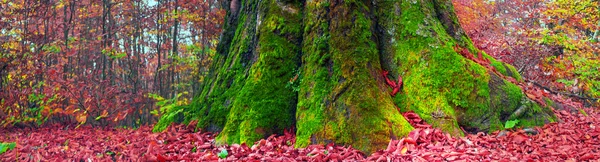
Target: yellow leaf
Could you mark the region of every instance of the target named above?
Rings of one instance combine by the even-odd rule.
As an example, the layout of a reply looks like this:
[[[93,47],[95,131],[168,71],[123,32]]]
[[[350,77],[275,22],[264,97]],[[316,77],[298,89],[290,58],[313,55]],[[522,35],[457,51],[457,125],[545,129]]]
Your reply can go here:
[[[63,113],[63,109],[61,108],[56,108],[55,110],[54,108],[54,113]]]
[[[85,123],[87,118],[87,114],[82,114],[78,115],[76,119],[80,124],[84,124]]]
[[[103,110],[102,114],[100,115],[103,117],[107,117],[108,115],[108,114],[107,110]]]

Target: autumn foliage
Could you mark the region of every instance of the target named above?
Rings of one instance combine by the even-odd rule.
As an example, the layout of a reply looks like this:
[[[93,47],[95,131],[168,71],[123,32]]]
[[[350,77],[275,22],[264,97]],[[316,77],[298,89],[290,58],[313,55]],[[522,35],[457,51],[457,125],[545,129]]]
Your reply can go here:
[[[600,5],[598,1],[589,0],[579,1],[554,1],[532,0],[526,1],[510,0],[506,1],[462,0],[453,0],[460,23],[476,46],[498,59],[511,64],[516,67],[523,77],[530,82],[534,82],[553,91],[569,94],[585,101],[589,105],[599,103],[596,98],[600,97],[600,71],[599,67],[600,39],[599,33],[600,27],[600,14],[590,14],[600,12]]]
[[[191,98],[193,91],[201,81],[214,50],[225,12],[219,9],[220,4],[213,1],[185,0],[171,0],[155,2],[130,0],[102,1],[98,0],[68,1],[51,0],[47,1],[31,1],[15,0],[0,2],[0,126],[37,126],[45,122],[71,124],[87,124],[109,126],[124,125],[133,126],[155,122],[156,117],[149,112],[157,109],[154,105],[155,100],[149,98],[148,93],[154,93],[166,98],[172,98],[179,94],[183,94],[185,98]]]
[[[384,70],[382,73],[383,77],[385,78],[386,82],[392,89],[391,95],[394,96],[399,92],[402,87],[403,83],[402,77],[400,76],[398,76],[398,80],[399,81],[395,82],[391,80],[390,80],[388,76],[389,72]]]

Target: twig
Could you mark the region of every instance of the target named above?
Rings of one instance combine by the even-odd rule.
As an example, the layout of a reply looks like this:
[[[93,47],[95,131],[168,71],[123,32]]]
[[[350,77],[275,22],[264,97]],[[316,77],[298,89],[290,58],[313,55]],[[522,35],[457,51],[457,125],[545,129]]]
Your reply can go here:
[[[583,96],[571,93],[567,93],[553,90],[550,88],[540,84],[534,81],[527,79],[525,79],[527,83],[528,82],[533,83],[533,85],[537,86],[546,90],[553,94],[558,94],[570,97],[572,97],[583,100],[595,101],[599,101],[600,99],[600,98],[596,98],[588,97]]]

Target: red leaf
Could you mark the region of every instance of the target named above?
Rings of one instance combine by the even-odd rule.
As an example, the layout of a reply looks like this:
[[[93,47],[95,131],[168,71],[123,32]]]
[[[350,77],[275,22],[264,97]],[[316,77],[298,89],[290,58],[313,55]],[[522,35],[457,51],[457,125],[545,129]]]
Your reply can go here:
[[[528,140],[529,139],[526,135],[520,134],[516,134],[512,137],[512,141],[519,144],[524,142]]]
[[[162,154],[157,154],[156,159],[160,162],[164,162],[168,160],[172,160],[171,159],[161,155]]]

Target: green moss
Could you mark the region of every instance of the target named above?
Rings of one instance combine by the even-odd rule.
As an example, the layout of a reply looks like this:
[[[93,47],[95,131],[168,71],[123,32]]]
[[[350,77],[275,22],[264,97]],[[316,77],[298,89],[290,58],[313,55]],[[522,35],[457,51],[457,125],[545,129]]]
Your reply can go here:
[[[503,89],[506,93],[509,101],[509,107],[515,107],[519,106],[519,102],[525,97],[522,91],[518,86],[507,81],[504,81],[505,85],[504,84]]]
[[[538,104],[532,101],[527,101],[523,103],[528,109],[525,115],[519,118],[520,122],[517,126],[524,127],[530,127],[542,125],[545,123],[551,122],[555,122],[556,117],[552,114],[550,114],[546,113],[552,110],[548,107],[542,107]]]
[[[521,76],[517,70],[516,70],[514,66],[506,64],[507,63],[503,63],[505,67],[509,70],[512,75],[509,75],[518,81],[521,82],[519,81],[523,81]]]
[[[500,73],[507,75],[514,68],[496,60],[473,46],[472,42],[464,35],[458,40],[452,37],[438,19],[434,16],[430,17],[425,15],[435,15],[432,3],[424,3],[414,4],[405,2],[400,5],[400,13],[380,14],[389,22],[382,25],[385,31],[392,29],[398,29],[398,35],[390,35],[391,44],[394,58],[391,67],[398,67],[397,72],[404,80],[404,89],[394,100],[402,111],[412,110],[419,114],[422,118],[436,127],[455,135],[462,135],[458,125],[471,128],[475,131],[487,131],[503,129],[503,123],[513,111],[519,107],[521,100],[524,96],[519,87],[494,75],[496,81],[492,81],[492,73],[479,64],[465,58],[454,51],[455,44],[466,48],[477,57],[477,53],[481,52],[481,56],[490,61],[492,65],[498,69]],[[513,77],[520,81],[519,73],[511,73]],[[395,4],[383,4],[392,8]],[[448,6],[437,6],[442,8]]]
[[[553,107],[551,106],[556,104],[556,103],[548,98],[544,98],[544,99],[546,102],[546,106],[540,108],[542,110],[537,112],[541,112],[550,116],[547,120],[550,122],[556,122],[557,120],[556,116],[554,114]]]
[[[399,137],[406,135],[413,129],[397,110],[388,94],[380,89],[376,78],[381,70],[378,55],[378,51],[371,32],[373,21],[365,14],[369,9],[364,3],[347,1],[332,8],[319,1],[312,1],[306,3],[307,13],[305,20],[310,26],[305,26],[305,32],[303,50],[303,78],[300,89],[297,115],[298,123],[296,147],[303,147],[313,143],[326,143],[347,144],[366,152],[372,152],[387,145],[391,136]],[[329,22],[327,17],[332,17]]]
[[[517,81],[522,81],[522,79],[520,75],[516,69],[515,70],[514,66],[507,64],[503,62],[498,61],[494,59],[490,59],[491,65],[492,66],[500,73],[503,75],[514,78]],[[491,56],[487,55],[484,51],[483,54],[486,58],[491,58]]]
[[[219,131],[223,129],[227,120],[231,107],[231,103],[235,101],[235,97],[242,88],[248,75],[246,70],[250,60],[243,56],[252,53],[254,44],[252,40],[255,34],[256,20],[255,18],[257,13],[256,8],[244,6],[249,14],[242,14],[238,17],[235,28],[235,33],[232,35],[231,44],[219,44],[219,48],[226,49],[219,51],[227,53],[218,53],[213,59],[213,63],[211,66],[211,73],[203,85],[202,91],[198,97],[195,97],[192,103],[184,113],[192,115],[185,115],[187,121],[198,120],[197,127],[214,131]],[[243,1],[242,5],[256,5],[252,2],[247,2]]]
[[[217,143],[252,143],[271,134],[283,132],[284,129],[292,127],[295,124],[294,117],[296,93],[291,89],[285,87],[289,80],[296,75],[295,71],[299,61],[297,55],[300,50],[297,45],[297,41],[300,37],[301,21],[301,14],[297,12],[295,13],[290,10],[284,11],[283,8],[288,6],[279,6],[284,4],[279,4],[275,1],[264,1],[262,5],[271,5],[259,14],[267,16],[261,22],[258,27],[260,35],[258,40],[257,53],[255,57],[256,61],[251,66],[247,76],[240,89],[234,96],[224,129],[217,138]]]
[[[153,132],[160,132],[165,130],[171,123],[175,122],[179,122],[178,119],[182,117],[182,114],[181,114],[183,111],[185,106],[174,106],[174,107],[167,109],[167,111],[161,116],[159,121],[157,122],[153,128]]]
[[[504,66],[502,62],[497,61],[493,61],[492,63],[491,61],[491,66],[494,67],[497,71],[503,75],[508,76],[508,74],[505,67]]]
[[[404,80],[404,87],[403,94],[396,98],[396,103],[404,110],[413,110],[429,123],[455,135],[462,135],[457,120],[456,108],[473,111],[471,113],[479,113],[487,107],[486,99],[490,97],[487,87],[489,76],[484,68],[470,61],[466,60],[453,49],[455,42],[446,32],[441,23],[435,18],[423,17],[429,15],[432,8],[431,4],[415,5],[403,2],[401,19],[399,25],[403,32],[399,35],[395,44],[395,59],[398,64],[400,73]]]
[[[304,34],[303,57],[303,64],[302,69],[303,79],[300,84],[299,101],[297,107],[296,119],[298,119],[297,124],[297,132],[296,147],[306,147],[311,143],[310,138],[317,132],[323,130],[324,113],[326,105],[323,100],[332,89],[332,86],[336,83],[331,80],[327,65],[331,59],[331,55],[327,52],[329,47],[328,43],[330,39],[328,29],[328,25],[327,21],[319,20],[318,17],[325,15],[325,8],[322,3],[315,1],[306,3],[307,11],[305,21],[305,32],[309,34]],[[319,31],[320,33],[314,32]]]

